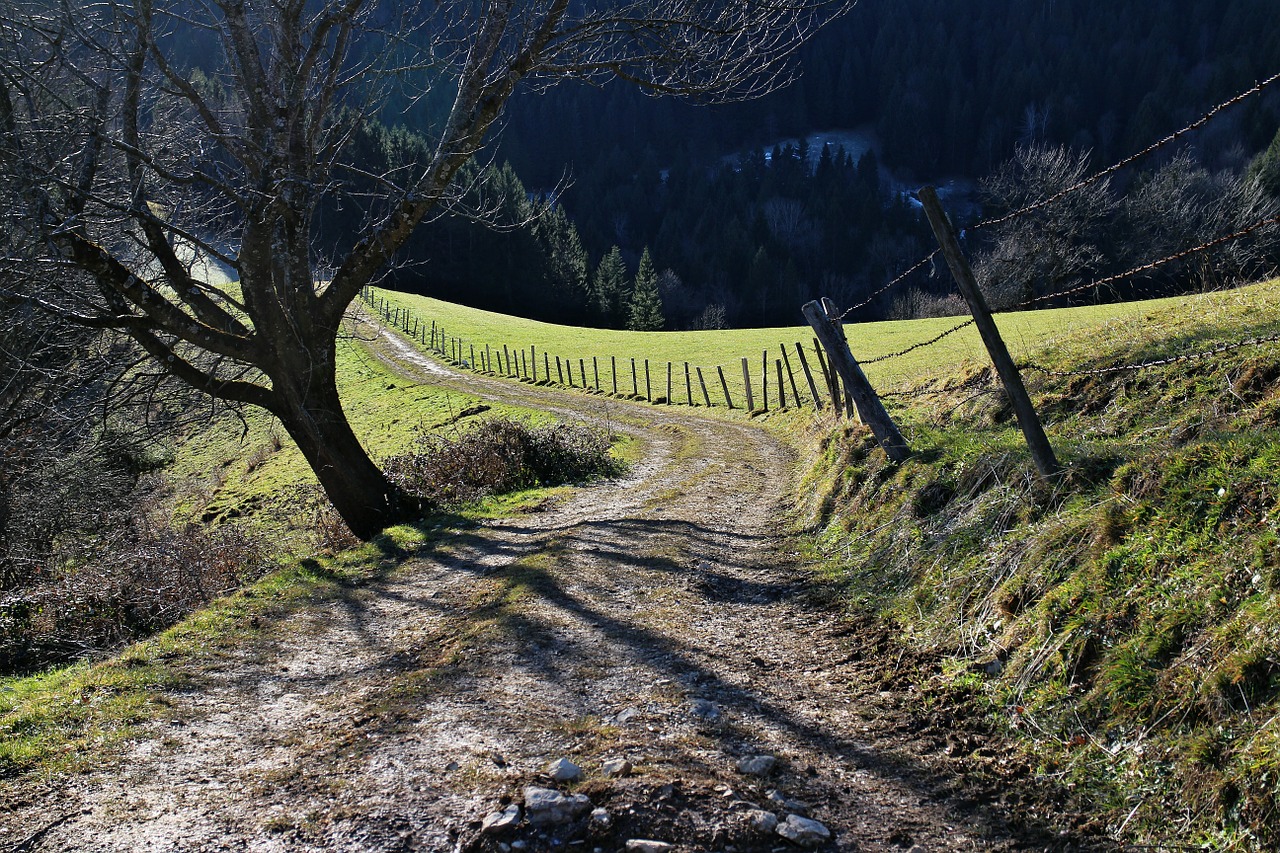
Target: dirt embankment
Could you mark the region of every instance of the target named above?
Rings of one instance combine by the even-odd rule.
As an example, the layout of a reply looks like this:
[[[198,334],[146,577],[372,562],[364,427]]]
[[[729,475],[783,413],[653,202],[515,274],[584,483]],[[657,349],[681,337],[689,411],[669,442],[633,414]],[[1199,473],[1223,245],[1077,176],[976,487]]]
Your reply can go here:
[[[868,850],[1076,849],[1068,837],[1012,825],[997,792],[956,775],[955,742],[901,712],[914,690],[908,682],[889,684],[877,659],[892,642],[852,626],[814,593],[780,521],[793,454],[756,428],[656,407],[619,404],[457,374],[442,377],[434,366],[429,381],[456,384],[483,396],[611,420],[644,443],[644,459],[619,481],[589,485],[542,511],[472,529],[424,553],[408,555],[392,576],[296,618],[275,646],[249,648],[194,690],[172,697],[180,718],[132,747],[123,761],[63,784],[3,817],[24,850],[126,851],[303,850],[621,850],[637,838],[671,843],[679,850],[771,850],[790,845],[766,816],[816,831],[800,817],[819,823],[831,837],[806,836],[821,849]],[[418,356],[383,346],[377,349],[408,377],[427,378]],[[530,812],[532,785],[568,794],[546,811]],[[546,765],[563,757],[583,769],[580,781],[556,782]],[[507,818],[484,830],[485,818],[512,806]]]

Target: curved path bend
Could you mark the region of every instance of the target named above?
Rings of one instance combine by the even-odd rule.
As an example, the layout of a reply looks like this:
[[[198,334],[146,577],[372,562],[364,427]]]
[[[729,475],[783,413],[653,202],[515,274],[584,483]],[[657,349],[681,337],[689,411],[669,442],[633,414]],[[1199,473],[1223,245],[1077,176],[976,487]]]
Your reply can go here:
[[[454,373],[385,337],[371,348],[406,378],[455,387],[478,396],[611,421],[643,442],[644,459],[620,480],[587,485],[536,512],[475,527],[401,560],[390,576],[295,617],[272,646],[247,648],[197,689],[172,696],[179,720],[130,748],[124,762],[66,783],[49,799],[0,818],[19,820],[27,850],[127,851],[496,850],[517,841],[527,850],[621,850],[629,838],[671,841],[677,850],[774,850],[788,843],[751,827],[751,811],[805,812],[833,834],[822,850],[1045,850],[1044,836],[1020,837],[990,809],[963,802],[940,764],[910,744],[890,697],[858,668],[855,635],[814,593],[780,521],[794,454],[750,424]],[[540,775],[548,762],[564,756],[585,768],[585,781],[573,787],[609,813],[610,827],[585,819],[549,830],[521,825],[505,834],[481,835],[483,817],[521,799],[525,785],[550,783]],[[772,755],[777,765],[764,777],[738,771],[741,758]],[[617,757],[631,762],[630,775],[606,779],[601,764]]]

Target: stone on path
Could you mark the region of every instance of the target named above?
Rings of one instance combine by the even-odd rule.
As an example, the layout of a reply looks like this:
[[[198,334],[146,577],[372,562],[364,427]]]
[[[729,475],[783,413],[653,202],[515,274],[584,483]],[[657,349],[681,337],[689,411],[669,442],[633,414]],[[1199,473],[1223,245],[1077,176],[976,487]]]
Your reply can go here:
[[[714,702],[704,699],[696,699],[691,704],[690,708],[691,712],[694,716],[709,722],[713,722],[721,718],[721,712],[719,706]]]
[[[609,778],[617,778],[629,775],[633,769],[631,763],[625,759],[611,759],[606,761],[601,765],[601,769],[604,775]]]
[[[774,832],[777,827],[779,822],[778,818],[774,813],[760,809],[754,809],[747,812],[745,816],[748,824],[753,830],[762,834],[770,834]]]
[[[794,814],[789,814],[785,821],[777,826],[776,833],[791,842],[805,847],[815,847],[829,840],[831,836],[830,831],[820,822]]]
[[[582,777],[582,769],[567,758],[560,758],[547,765],[545,772],[554,780],[560,782],[569,782],[576,781]]]
[[[769,755],[757,755],[745,757],[739,760],[736,765],[739,772],[747,775],[764,776],[770,773],[776,765],[776,757]]]
[[[580,816],[590,810],[592,804],[587,796],[580,794],[566,795],[558,791],[536,786],[529,786],[524,789],[524,803],[529,823],[536,826],[566,823]]]
[[[511,804],[504,811],[490,813],[482,822],[481,830],[482,834],[495,834],[516,826],[520,822],[521,811],[519,805]]]
[[[626,853],[668,853],[674,849],[672,845],[668,843],[654,840],[638,839],[632,839],[627,841],[625,847]]]

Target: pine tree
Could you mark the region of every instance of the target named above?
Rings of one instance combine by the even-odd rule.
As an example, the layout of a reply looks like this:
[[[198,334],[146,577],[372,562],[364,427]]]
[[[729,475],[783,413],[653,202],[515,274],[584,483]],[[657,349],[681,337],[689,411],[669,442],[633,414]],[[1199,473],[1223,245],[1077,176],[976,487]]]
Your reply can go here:
[[[596,269],[592,284],[593,296],[602,325],[616,329],[625,319],[625,310],[628,300],[627,293],[626,270],[619,247],[615,244],[602,259]]]
[[[653,265],[648,248],[642,253],[629,306],[627,329],[642,331],[657,331],[663,329],[665,322],[662,303],[658,285],[658,278]]]

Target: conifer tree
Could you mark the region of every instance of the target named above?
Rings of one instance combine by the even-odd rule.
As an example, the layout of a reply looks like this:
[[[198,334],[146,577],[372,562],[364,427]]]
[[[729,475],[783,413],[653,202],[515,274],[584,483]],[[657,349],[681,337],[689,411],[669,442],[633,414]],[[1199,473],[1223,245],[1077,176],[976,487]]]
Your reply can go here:
[[[602,325],[614,328],[619,327],[625,318],[624,310],[628,302],[627,283],[627,271],[618,246],[614,245],[602,259],[596,269],[592,284],[593,294]]]
[[[647,247],[641,257],[629,305],[627,328],[640,331],[658,331],[664,327],[665,321],[657,276]]]

